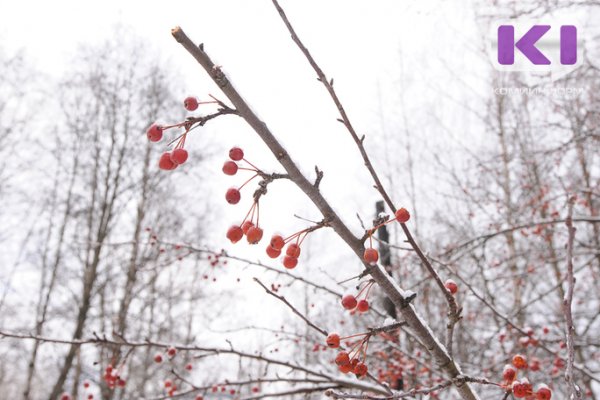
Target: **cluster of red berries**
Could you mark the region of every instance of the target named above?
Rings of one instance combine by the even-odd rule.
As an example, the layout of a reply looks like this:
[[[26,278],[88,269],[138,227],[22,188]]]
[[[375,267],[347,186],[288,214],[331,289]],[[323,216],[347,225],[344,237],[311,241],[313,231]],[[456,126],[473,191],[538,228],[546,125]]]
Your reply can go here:
[[[339,334],[335,333],[330,333],[326,338],[326,343],[329,348],[336,349],[340,347],[340,343],[342,339],[348,339],[359,336],[363,336],[361,340],[354,345],[349,352],[341,351],[335,356],[335,362],[341,372],[345,374],[352,372],[359,378],[366,376],[368,372],[368,366],[365,364],[368,345],[368,342],[371,336],[370,334],[361,334],[353,335],[348,337],[340,338]]]
[[[163,354],[165,354],[168,359],[171,360],[177,355],[177,349],[174,347],[169,347],[162,353],[156,353],[153,359],[155,363],[159,364],[163,362],[164,360]],[[175,395],[178,389],[176,383],[169,379],[166,379],[163,384],[168,396],[171,397]],[[191,363],[187,363],[184,368],[188,371],[191,371],[193,369],[193,365]]]
[[[393,221],[397,221],[400,223],[406,223],[410,218],[410,213],[404,208],[399,208],[395,213],[395,218],[385,221],[369,230],[368,235],[370,246],[364,250],[363,257],[364,261],[369,264],[376,264],[379,259],[379,254],[377,250],[373,248],[372,239],[372,234],[377,231],[381,227]]]
[[[105,372],[103,378],[107,385],[109,389],[114,389],[117,387],[124,387],[126,384],[126,380],[122,379],[117,369],[116,369],[110,364],[105,368]]]
[[[229,392],[230,395],[234,395],[239,392],[234,389],[230,389],[228,390],[226,386],[221,386],[215,385],[211,388],[211,392],[214,393],[220,392],[223,393]],[[252,393],[256,393],[260,392],[260,388],[258,386],[254,386],[250,389]],[[195,399],[198,400],[200,399]]]
[[[262,171],[256,167],[254,165],[244,158],[244,151],[238,147],[234,147],[229,150],[229,158],[231,159],[225,162],[222,168],[223,173],[230,176],[236,175],[238,171],[243,170],[252,171],[256,172],[252,177],[247,180],[239,187],[232,187],[227,190],[225,195],[226,201],[230,204],[236,204],[240,201],[242,188],[257,177],[261,176]],[[242,161],[249,165],[247,166],[241,166],[237,163]]]
[[[234,244],[241,240],[245,235],[249,244],[256,244],[263,238],[263,230],[258,226],[259,222],[259,202],[254,202],[249,212],[244,219],[241,225],[232,225],[228,230],[226,236]],[[254,220],[256,220],[256,225],[254,221]]]
[[[169,359],[170,359],[174,358],[177,353],[177,349],[173,347],[169,347],[166,351],[166,354]],[[163,357],[162,353],[156,353],[154,357],[154,362],[157,363],[162,363],[163,361]]]
[[[282,262],[285,268],[292,269],[297,266],[299,257],[301,252],[301,244],[313,228],[307,228],[284,238],[281,234],[274,234],[266,248],[266,253],[269,257],[274,259],[280,256],[284,247],[288,244]],[[243,170],[253,171],[254,175],[247,180],[239,187],[232,187],[228,189],[225,196],[226,200],[229,204],[236,204],[240,201],[242,188],[255,178],[265,174],[245,158],[243,150],[238,147],[233,147],[229,152],[229,159],[224,164],[222,170],[226,175],[235,175],[238,171]],[[245,235],[249,244],[255,244],[259,243],[263,236],[264,232],[259,226],[259,202],[255,200],[243,221],[240,225],[234,224],[228,230],[226,236],[232,243],[238,243]],[[241,166],[237,163],[242,161],[249,165]]]
[[[224,163],[223,172],[228,175],[235,175],[240,170],[250,170],[256,172],[253,176],[245,182],[239,187],[231,187],[226,192],[225,199],[230,204],[236,204],[240,201],[242,188],[255,178],[259,176],[262,172],[244,158],[244,153],[242,149],[238,147],[232,147],[229,152],[229,160]],[[263,231],[259,225],[259,205],[258,201],[254,201],[246,216],[240,225],[232,225],[228,230],[226,236],[232,243],[238,243],[245,235],[249,244],[256,244],[263,238]],[[251,167],[241,167],[235,162],[244,161]]]
[[[368,297],[373,286],[374,286],[375,280],[369,280],[359,291],[357,295],[355,296],[351,294],[346,294],[342,296],[341,303],[344,309],[349,310],[352,312],[358,312],[363,313],[368,311],[370,307],[368,301]],[[364,298],[360,299],[360,298],[364,293]]]
[[[177,166],[186,162],[188,158],[188,152],[184,148],[185,142],[189,129],[186,128],[186,130],[180,137],[172,152],[164,152],[159,159],[159,168],[165,170],[174,170]],[[157,142],[161,140],[163,135],[163,131],[167,129],[184,126],[189,126],[186,122],[184,123],[168,126],[163,126],[156,124],[150,126],[147,131],[147,136],[150,141]]]
[[[188,152],[184,148],[186,137],[192,126],[189,120],[183,122],[171,125],[160,125],[155,123],[150,126],[146,132],[147,138],[153,142],[158,142],[162,139],[164,131],[174,128],[183,128],[186,130],[178,139],[177,143],[172,151],[163,153],[160,158],[158,164],[160,169],[167,170],[174,170],[177,166],[186,162],[188,158]],[[200,102],[196,97],[187,97],[184,101],[184,108],[189,111],[194,111],[198,108],[199,104],[206,104],[219,103],[216,101],[210,101]]]
[[[287,245],[282,262],[283,266],[288,269],[292,269],[297,266],[299,257],[301,253],[301,247],[302,243],[311,231],[311,227],[297,232],[285,238],[278,234],[273,235],[270,242],[267,246],[266,253],[270,258],[276,258],[280,256],[283,248]]]
[[[523,398],[526,400],[550,400],[552,396],[552,392],[548,386],[544,384],[539,384],[535,390],[527,378],[517,379],[518,370],[524,370],[528,368],[528,364],[526,356],[519,354],[513,356],[512,361],[512,365],[508,364],[503,368],[503,387],[505,387],[507,391],[512,392],[515,398]]]
[[[166,391],[168,396],[171,397],[175,395],[177,391],[178,388],[176,384],[169,379],[166,379],[164,382],[164,387]]]

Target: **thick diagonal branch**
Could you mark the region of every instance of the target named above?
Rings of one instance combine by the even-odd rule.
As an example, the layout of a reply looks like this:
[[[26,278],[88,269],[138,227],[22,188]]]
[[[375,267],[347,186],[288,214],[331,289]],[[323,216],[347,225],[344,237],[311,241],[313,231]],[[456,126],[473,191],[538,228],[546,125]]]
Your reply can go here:
[[[179,26],[171,30],[174,37],[200,64],[228,98],[240,115],[255,131],[268,147],[289,175],[290,179],[301,189],[320,211],[333,229],[361,260],[364,249],[363,243],[349,229],[342,221],[318,189],[304,176],[295,163],[264,122],[260,120],[247,103],[234,87],[219,67],[215,65],[201,47],[195,45],[187,36]],[[445,371],[451,379],[463,374],[458,366],[449,355],[446,349],[434,335],[407,299],[404,292],[379,265],[372,266],[365,264],[366,268],[373,278],[400,311],[407,324],[414,332],[434,358],[441,369]],[[455,386],[464,400],[476,400],[478,397],[467,382],[461,382]]]

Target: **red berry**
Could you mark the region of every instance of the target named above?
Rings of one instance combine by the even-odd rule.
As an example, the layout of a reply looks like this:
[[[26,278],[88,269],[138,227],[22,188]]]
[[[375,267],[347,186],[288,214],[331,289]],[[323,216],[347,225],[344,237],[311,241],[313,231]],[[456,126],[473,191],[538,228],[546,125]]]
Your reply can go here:
[[[226,201],[230,204],[236,204],[240,201],[241,197],[241,194],[238,189],[234,188],[229,188],[226,193],[226,197],[225,195]]]
[[[228,160],[224,164],[222,170],[226,175],[228,175],[232,176],[236,174],[238,170],[238,165],[233,161]]]
[[[548,334],[550,331],[550,329],[546,326],[543,327],[543,332],[544,334]]]
[[[365,299],[359,300],[356,307],[359,312],[363,313],[368,311],[369,309],[369,304],[367,300]]]
[[[164,381],[164,387],[167,388],[172,387],[172,381],[167,379],[167,380]]]
[[[237,161],[239,161],[243,159],[244,157],[244,153],[242,149],[238,147],[232,147],[229,152],[229,156],[232,160]]]
[[[184,106],[186,110],[191,111],[195,111],[198,107],[198,100],[194,97],[187,97],[184,101]]]
[[[366,376],[368,372],[368,368],[367,365],[361,362],[360,362],[356,364],[356,365],[353,369],[353,371],[357,377],[358,378]]]
[[[550,400],[552,396],[552,393],[548,386],[544,384],[540,384],[537,388],[536,395],[536,400]]]
[[[175,164],[179,165],[185,163],[185,162],[188,158],[188,153],[185,149],[179,148],[174,150],[171,154],[171,159]]]
[[[269,257],[274,259],[278,257],[281,253],[281,250],[276,249],[271,246],[273,245],[268,245],[266,249],[266,252]]]
[[[512,389],[513,395],[517,398],[522,398],[526,396],[526,390],[525,386],[518,381],[514,381],[512,384]]]
[[[339,371],[345,374],[350,373],[348,372],[352,371],[353,367],[350,362],[346,364],[343,364],[339,365]]]
[[[201,395],[197,395],[195,399],[196,400],[204,400],[203,396]]]
[[[194,368],[193,367],[191,363],[187,363],[189,364],[186,364],[185,369],[189,371],[190,371]]]
[[[285,268],[290,269],[292,269],[296,267],[298,262],[298,259],[294,257],[289,257],[291,256],[286,255],[283,260],[283,264]]]
[[[255,387],[257,386],[253,387],[252,387],[251,391],[254,393],[258,393],[260,391],[259,387]]]
[[[157,142],[161,140],[163,135],[163,128],[156,124],[152,124],[148,129],[146,133],[149,140],[153,142]]]
[[[177,352],[176,348],[172,347],[170,347],[167,351],[168,356],[171,357],[175,356]]]
[[[256,244],[261,240],[263,235],[263,231],[261,228],[253,226],[249,228],[246,235],[247,239],[250,244]]]
[[[517,368],[518,369],[526,369],[528,366],[527,362],[526,357],[520,354],[516,354],[518,355],[513,356],[512,361],[513,366]]]
[[[348,294],[347,294],[342,297],[342,304],[345,309],[350,310],[354,309],[357,305],[357,300],[354,295]]]
[[[448,291],[453,295],[457,293],[458,289],[458,284],[457,286],[456,282],[451,279],[449,279],[445,282],[445,286]]]
[[[172,170],[176,168],[177,164],[174,163],[171,158],[171,154],[168,152],[164,152],[161,156],[159,160],[159,168],[165,170]]]
[[[326,338],[326,342],[329,348],[338,348],[340,345],[340,336],[336,333],[330,333]]]
[[[241,227],[237,225],[233,225],[228,229],[226,237],[233,243],[237,243],[243,237],[244,233]]]
[[[351,363],[350,362],[349,354],[347,352],[343,351],[339,353],[338,354],[335,359],[335,363],[339,366],[347,364]]]
[[[161,363],[163,360],[162,355],[159,353],[157,353],[154,357],[154,362],[157,363]]]
[[[377,262],[379,258],[379,255],[377,250],[373,248],[366,248],[364,252],[363,257],[365,262],[372,264]]]
[[[399,208],[395,213],[396,220],[401,223],[406,223],[410,218],[410,213],[404,208]]]
[[[62,394],[60,399],[63,400],[71,400],[71,398],[69,394],[65,393],[63,394]]]
[[[287,248],[286,250],[286,254],[291,257],[298,258],[300,255],[301,250],[299,245],[295,243],[290,243]]]
[[[517,370],[512,366],[508,364],[504,366],[503,373],[503,378],[506,382],[510,383],[511,382],[516,378],[517,374]]]
[[[284,238],[280,235],[273,235],[271,239],[270,246],[277,250],[281,250],[285,245],[285,243]]]
[[[254,226],[254,223],[250,221],[245,221],[242,225],[242,227],[241,227],[245,236],[246,235],[249,229]]]

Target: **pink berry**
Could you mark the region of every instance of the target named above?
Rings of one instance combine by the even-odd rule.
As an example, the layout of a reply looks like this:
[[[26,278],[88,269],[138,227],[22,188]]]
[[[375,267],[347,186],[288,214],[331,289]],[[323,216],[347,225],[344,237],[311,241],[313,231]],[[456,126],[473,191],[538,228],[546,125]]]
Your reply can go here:
[[[363,257],[365,262],[369,264],[374,264],[378,261],[379,257],[378,251],[376,249],[372,248],[366,248],[364,252]]]
[[[233,161],[226,161],[223,166],[222,170],[224,174],[229,175],[231,176],[236,174],[238,170],[238,165]]]
[[[163,135],[163,128],[157,124],[153,124],[148,128],[147,132],[147,136],[149,140],[153,142],[157,142],[160,141]]]
[[[356,307],[359,312],[363,313],[368,311],[369,309],[369,304],[367,300],[365,299],[359,300]]]
[[[238,189],[234,188],[229,188],[231,189],[228,189],[225,196],[226,200],[229,204],[236,204],[240,201],[241,197],[241,195]]]
[[[286,255],[290,256],[291,257],[297,258],[300,256],[301,250],[300,246],[298,244],[294,243],[290,243],[287,248],[286,251]]]
[[[410,218],[410,213],[404,208],[399,208],[395,213],[396,220],[401,223],[406,223]]]
[[[283,264],[285,268],[290,269],[292,269],[296,267],[298,263],[298,258],[292,257],[288,255],[286,255],[283,260]]]
[[[272,247],[272,245],[268,245],[266,249],[266,252],[269,257],[274,259],[280,256],[282,250]]]
[[[261,240],[263,235],[263,231],[260,227],[253,226],[248,229],[248,230],[246,235],[247,239],[250,244],[256,244]]]
[[[453,295],[457,293],[458,289],[458,284],[457,286],[456,282],[451,279],[449,279],[445,282],[445,286],[448,291]]]
[[[188,158],[188,153],[185,149],[179,148],[174,150],[171,154],[171,159],[175,164],[179,165],[185,163]]]
[[[345,309],[350,310],[354,309],[357,305],[357,300],[354,295],[349,294],[342,296],[342,304]]]
[[[250,228],[254,226],[254,224],[252,221],[248,220],[247,220],[242,224],[241,228],[243,232],[244,235],[248,235],[247,234]]]
[[[227,238],[233,243],[235,243],[239,241],[243,237],[244,233],[241,227],[237,225],[232,225],[227,232]]]
[[[193,97],[189,96],[191,97],[187,97],[184,101],[184,106],[186,110],[191,111],[195,111],[198,107],[198,102],[197,98]]]
[[[285,243],[284,239],[281,235],[275,234],[277,235],[273,235],[271,240],[270,245],[271,247],[277,250],[281,250],[285,245]]]
[[[242,149],[238,147],[232,147],[229,152],[229,156],[232,160],[237,161],[239,161],[243,159],[244,157],[244,153]]]
[[[164,152],[161,156],[159,160],[159,168],[163,170],[174,170],[177,166],[177,164],[173,162],[171,158],[171,154],[168,152]]]

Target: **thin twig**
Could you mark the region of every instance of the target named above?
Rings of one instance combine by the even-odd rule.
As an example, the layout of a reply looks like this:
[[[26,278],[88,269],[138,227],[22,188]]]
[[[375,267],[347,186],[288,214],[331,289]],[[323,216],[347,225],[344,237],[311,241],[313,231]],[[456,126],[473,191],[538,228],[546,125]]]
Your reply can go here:
[[[573,225],[572,219],[573,207],[576,198],[572,197],[568,199],[568,215],[565,223],[568,229],[567,252],[567,290],[563,302],[563,308],[565,317],[566,329],[566,339],[568,355],[567,360],[567,364],[565,372],[565,379],[569,388],[569,395],[570,399],[582,400],[582,394],[581,388],[575,383],[573,373],[575,352],[574,341],[575,331],[572,314],[572,305],[575,283],[575,279],[573,269],[573,251],[576,229]]]
[[[327,337],[327,331],[317,326],[304,315],[300,312],[283,296],[276,294],[260,281],[258,278],[254,277],[253,280],[259,284],[268,294],[276,298],[281,301],[290,308],[292,312],[300,317],[307,325],[316,330],[323,335]]]

